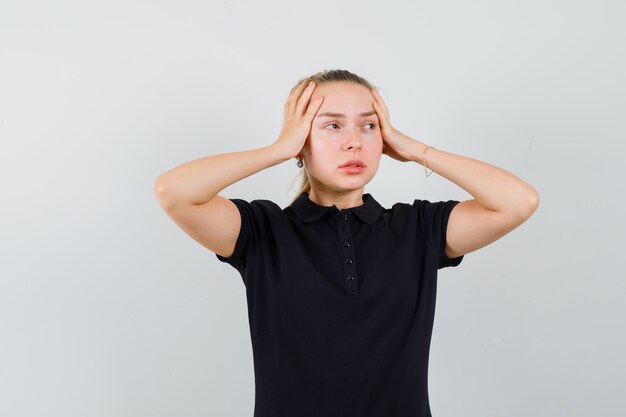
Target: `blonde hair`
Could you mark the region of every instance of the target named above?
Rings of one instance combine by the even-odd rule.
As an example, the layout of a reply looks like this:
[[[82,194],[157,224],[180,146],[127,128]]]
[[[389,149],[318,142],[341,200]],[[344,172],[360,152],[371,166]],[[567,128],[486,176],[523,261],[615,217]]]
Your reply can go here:
[[[337,69],[331,70],[324,70],[307,77],[298,80],[291,91],[295,89],[299,83],[305,80],[314,81],[318,86],[327,83],[344,81],[345,82],[351,82],[365,87],[369,89],[379,89],[364,78],[347,70]],[[300,173],[296,178],[300,177],[300,185],[299,189],[291,203],[292,203],[303,193],[308,193],[311,191],[311,187],[308,174],[305,167],[300,169]]]

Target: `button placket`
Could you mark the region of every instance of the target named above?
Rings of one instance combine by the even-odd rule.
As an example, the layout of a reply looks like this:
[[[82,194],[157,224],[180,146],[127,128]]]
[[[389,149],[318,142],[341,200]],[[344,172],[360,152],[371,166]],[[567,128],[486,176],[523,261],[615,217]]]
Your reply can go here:
[[[356,268],[353,244],[352,243],[353,241],[350,230],[349,223],[352,213],[340,213],[337,219],[341,219],[340,236],[342,250],[343,266],[343,279],[347,293],[352,294],[356,294],[358,291]]]

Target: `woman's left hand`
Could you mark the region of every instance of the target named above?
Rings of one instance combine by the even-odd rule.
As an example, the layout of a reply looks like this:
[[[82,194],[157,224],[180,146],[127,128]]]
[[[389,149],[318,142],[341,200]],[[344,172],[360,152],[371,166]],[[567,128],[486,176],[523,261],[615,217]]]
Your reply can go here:
[[[414,160],[410,152],[414,149],[417,142],[413,139],[394,128],[391,124],[388,109],[382,98],[375,88],[371,88],[371,92],[375,99],[373,103],[374,109],[377,113],[383,141],[383,153],[394,159],[405,162]]]

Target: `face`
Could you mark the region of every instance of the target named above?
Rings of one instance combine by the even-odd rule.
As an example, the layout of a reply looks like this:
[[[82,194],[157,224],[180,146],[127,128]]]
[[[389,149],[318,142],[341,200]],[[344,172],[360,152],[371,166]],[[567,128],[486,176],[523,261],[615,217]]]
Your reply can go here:
[[[334,82],[317,85],[311,98],[311,102],[316,100],[320,95],[324,96],[324,101],[313,120],[310,133],[301,151],[310,180],[312,188],[330,192],[349,191],[360,189],[374,177],[379,165],[383,147],[383,142],[377,116],[372,104],[375,100],[368,88],[351,82]],[[366,165],[359,173],[352,173],[339,167],[350,159],[359,159]],[[325,115],[325,113],[336,113],[344,115]],[[372,113],[364,117],[360,113]]]

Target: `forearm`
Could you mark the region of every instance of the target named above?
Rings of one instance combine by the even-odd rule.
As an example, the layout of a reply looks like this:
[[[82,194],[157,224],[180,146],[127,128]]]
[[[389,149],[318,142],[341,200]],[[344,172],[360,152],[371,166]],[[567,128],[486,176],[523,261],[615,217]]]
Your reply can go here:
[[[282,163],[288,159],[280,149],[274,145],[270,145],[256,149],[211,155],[187,162],[160,175],[154,183],[154,192],[161,204],[169,206],[180,204],[203,204],[210,200],[226,187],[240,180],[269,167]]]
[[[535,209],[539,201],[538,192],[530,185],[508,171],[482,161],[448,152],[432,147],[426,151],[426,167],[461,187],[474,197],[476,201],[484,207],[492,210],[512,213],[524,216]],[[427,145],[415,140],[414,148],[411,152],[411,160],[423,165],[423,152]]]

